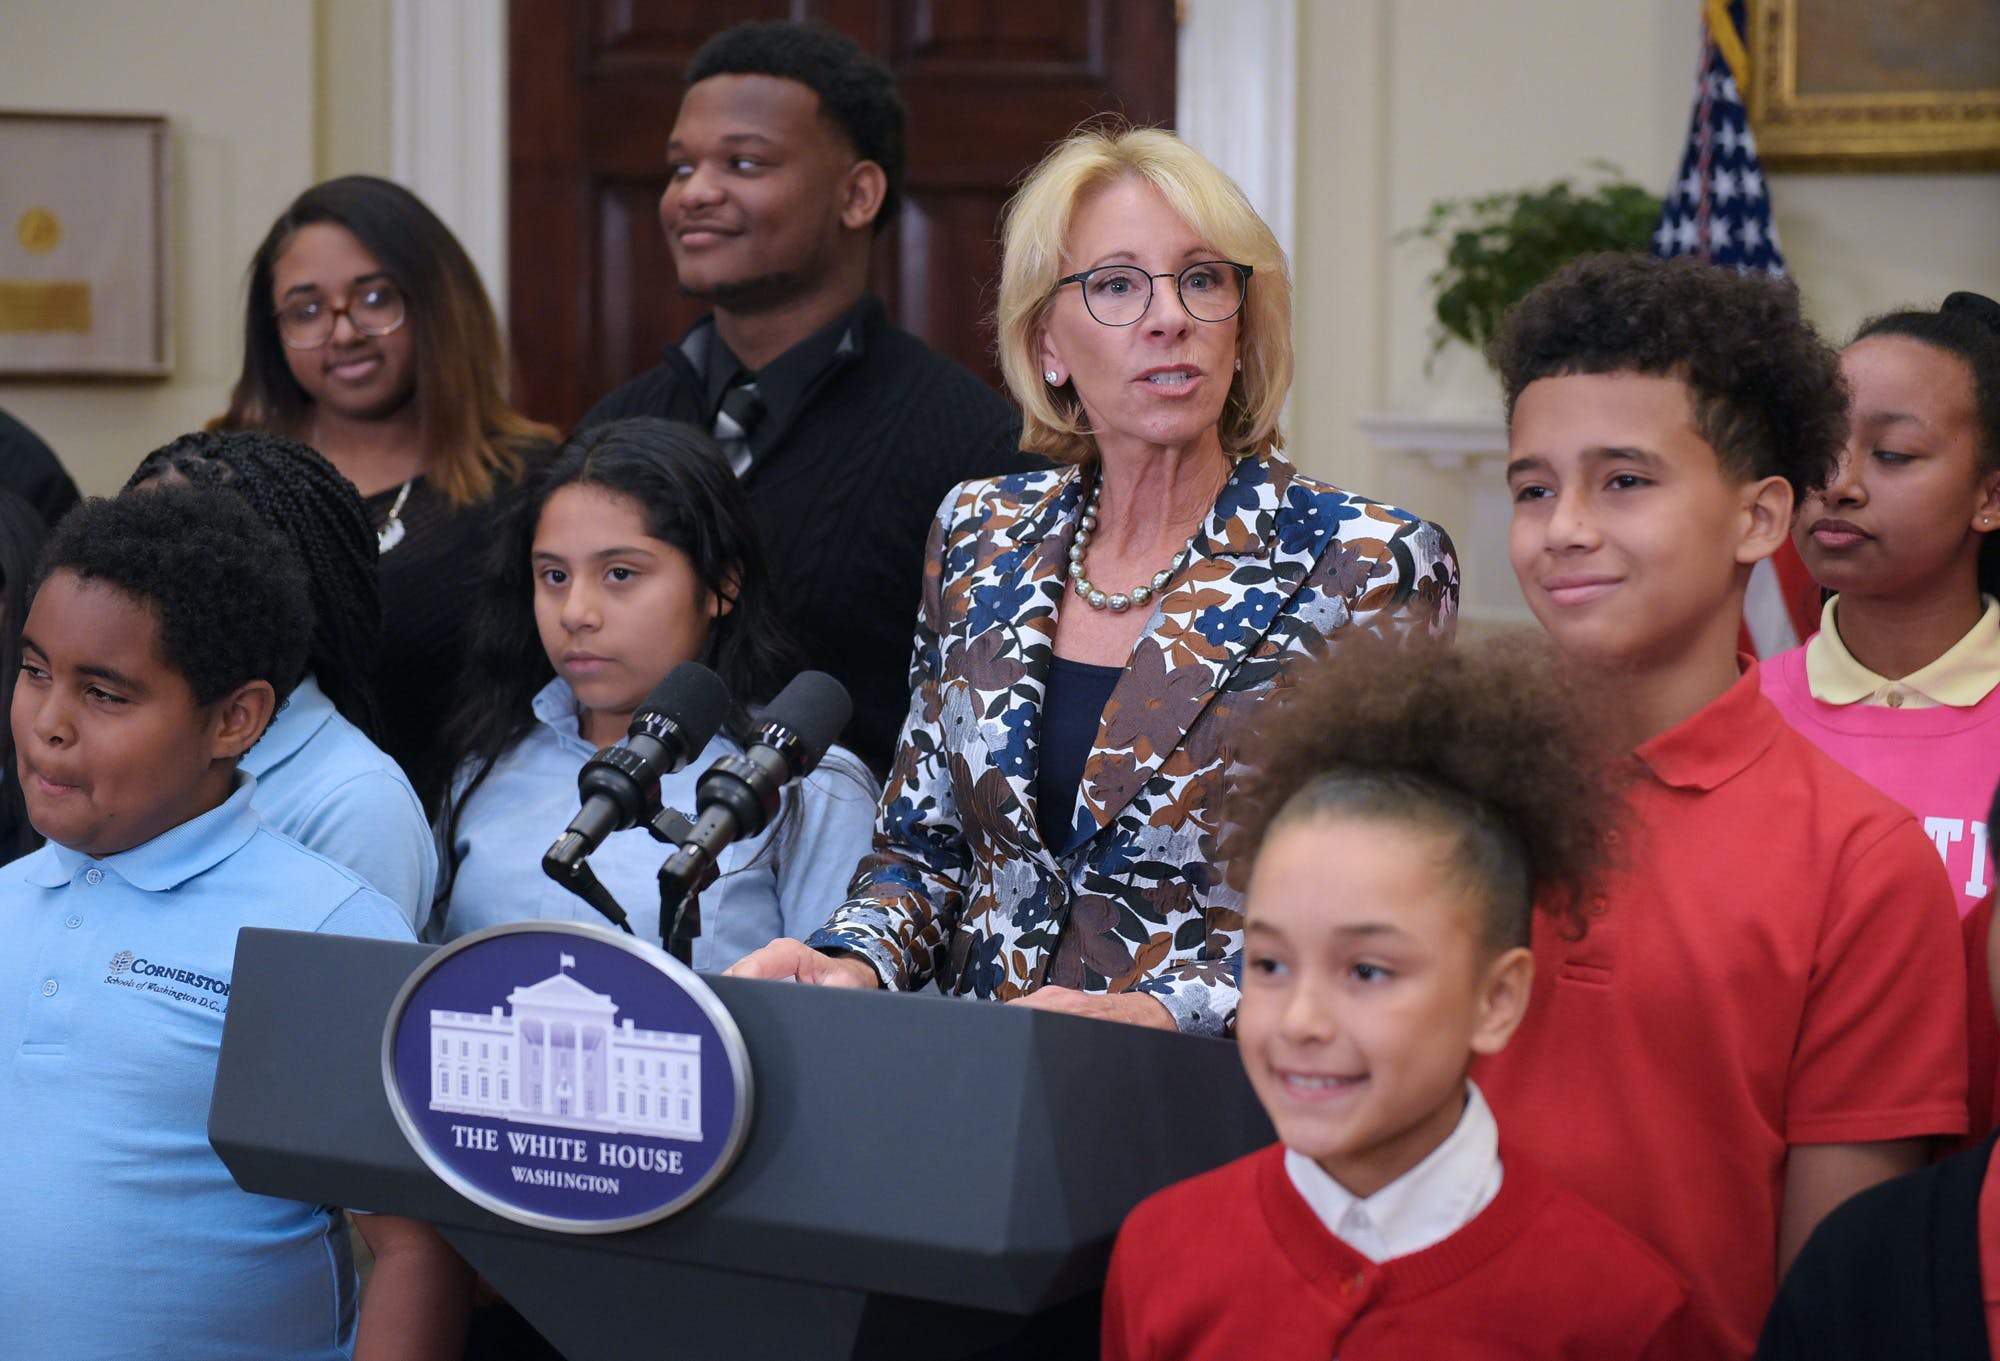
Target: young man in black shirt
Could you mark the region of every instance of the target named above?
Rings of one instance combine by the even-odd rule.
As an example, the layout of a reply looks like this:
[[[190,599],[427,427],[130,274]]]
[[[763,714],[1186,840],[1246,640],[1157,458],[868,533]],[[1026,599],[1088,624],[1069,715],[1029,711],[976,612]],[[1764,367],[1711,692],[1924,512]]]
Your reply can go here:
[[[610,393],[584,418],[584,427],[641,413],[683,420],[714,431],[749,491],[779,595],[811,660],[847,685],[856,709],[844,740],[880,774],[887,768],[908,703],[908,662],[927,537],[938,503],[957,481],[1038,466],[1018,449],[1021,419],[1009,403],[974,375],[894,325],[866,285],[871,242],[898,209],[903,175],[905,110],[886,70],[845,37],[804,23],[749,23],[715,36],[691,60],[687,88],[668,145],[670,180],[659,213],[681,289],[714,307],[658,365]]]

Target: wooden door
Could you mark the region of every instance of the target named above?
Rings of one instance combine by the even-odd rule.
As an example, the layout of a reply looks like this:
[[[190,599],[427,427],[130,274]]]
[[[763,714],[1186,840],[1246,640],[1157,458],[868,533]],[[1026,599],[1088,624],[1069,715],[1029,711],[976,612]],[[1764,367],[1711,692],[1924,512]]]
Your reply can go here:
[[[1139,124],[1171,125],[1174,102],[1175,18],[1171,0],[557,0],[514,0],[510,32],[510,320],[526,411],[567,428],[604,392],[653,364],[705,309],[678,294],[655,208],[665,187],[664,148],[682,94],[681,71],[705,38],[741,19],[814,19],[847,33],[892,69],[910,114],[906,199],[896,222],[877,241],[871,282],[899,323],[997,384],[990,315],[997,284],[997,222],[1012,187],[1053,142],[1090,117],[1111,111]]]

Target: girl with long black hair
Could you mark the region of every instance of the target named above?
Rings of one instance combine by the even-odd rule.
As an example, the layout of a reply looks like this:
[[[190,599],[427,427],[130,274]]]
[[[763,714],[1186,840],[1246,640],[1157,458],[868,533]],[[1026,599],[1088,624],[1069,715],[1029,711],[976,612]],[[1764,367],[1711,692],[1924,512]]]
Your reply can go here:
[[[494,922],[532,918],[598,919],[591,909],[540,873],[539,858],[578,809],[577,772],[596,749],[621,741],[638,706],[675,665],[694,659],[717,671],[736,704],[722,731],[685,770],[662,781],[662,803],[691,812],[698,774],[751,738],[757,712],[805,663],[778,617],[747,499],[719,449],[694,428],[648,417],[598,426],[574,438],[530,487],[503,524],[474,614],[461,699],[446,736],[456,770],[439,824],[446,878],[430,934],[446,940]],[[789,789],[773,827],[723,853],[718,881],[702,893],[702,930],[692,953],[697,969],[720,969],[777,934],[805,934],[838,902],[870,838],[876,800],[873,783],[855,757],[836,746],[813,774]],[[628,911],[637,935],[658,940],[657,870],[667,852],[638,828],[613,834],[591,858],[597,876]]]

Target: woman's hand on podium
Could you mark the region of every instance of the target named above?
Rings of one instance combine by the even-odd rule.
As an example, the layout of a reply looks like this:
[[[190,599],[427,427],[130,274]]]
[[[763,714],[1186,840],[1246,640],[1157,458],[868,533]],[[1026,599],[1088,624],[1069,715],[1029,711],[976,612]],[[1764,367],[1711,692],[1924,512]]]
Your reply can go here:
[[[1098,994],[1065,987],[1049,985],[1014,999],[1007,1004],[1098,1019],[1110,1020],[1168,1030],[1177,1029],[1173,1016],[1163,1004],[1149,994],[1138,992]]]
[[[873,967],[857,956],[850,954],[828,954],[812,949],[797,939],[779,938],[744,957],[725,971],[726,976],[782,980],[822,986],[879,989],[882,982]]]

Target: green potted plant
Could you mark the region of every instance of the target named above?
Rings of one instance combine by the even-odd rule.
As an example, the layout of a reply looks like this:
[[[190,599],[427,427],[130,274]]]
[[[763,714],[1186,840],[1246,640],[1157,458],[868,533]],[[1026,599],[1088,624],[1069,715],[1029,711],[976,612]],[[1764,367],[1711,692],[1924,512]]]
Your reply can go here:
[[[1443,244],[1444,262],[1427,280],[1433,291],[1432,360],[1454,338],[1483,353],[1508,308],[1558,268],[1577,256],[1601,250],[1647,250],[1662,209],[1661,198],[1627,180],[1614,164],[1591,161],[1599,182],[1581,189],[1567,176],[1544,187],[1433,202],[1423,222],[1398,234],[1396,241],[1422,240]]]

